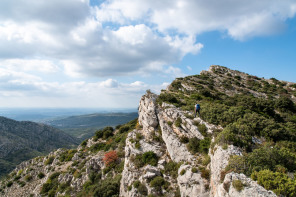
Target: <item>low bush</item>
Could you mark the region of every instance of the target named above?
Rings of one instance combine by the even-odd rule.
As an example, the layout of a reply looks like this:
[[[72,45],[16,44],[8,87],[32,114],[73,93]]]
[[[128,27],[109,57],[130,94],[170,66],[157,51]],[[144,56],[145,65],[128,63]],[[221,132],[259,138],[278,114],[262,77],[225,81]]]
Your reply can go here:
[[[208,130],[206,126],[204,125],[206,124],[200,124],[197,126],[200,133],[204,136],[208,135],[207,134],[207,130]]]
[[[189,138],[185,136],[183,136],[180,138],[180,142],[185,144],[189,142]]]
[[[14,184],[12,183],[14,182],[11,181],[7,182],[6,186],[9,187],[10,187]]]
[[[159,192],[160,192],[162,187],[165,183],[165,179],[164,181],[163,177],[159,176],[156,176],[152,181],[151,179],[150,186],[154,188]]]
[[[58,180],[58,178],[60,174],[60,172],[56,172],[49,176],[49,177],[46,183],[43,184],[41,190],[40,194],[45,195],[47,194],[49,196],[55,196],[57,190],[59,185]]]
[[[173,177],[171,178],[177,178],[178,174],[178,170],[181,164],[181,163],[179,164],[175,162],[171,161],[167,163],[166,162],[164,169],[165,174],[167,174],[171,176]]]
[[[182,121],[182,120],[179,116],[175,122],[175,126],[177,127],[181,127]]]
[[[251,176],[252,178],[258,182],[258,184],[262,186],[268,190],[271,190],[280,196],[294,197],[296,194],[296,181],[290,178],[284,173],[277,172],[273,172],[269,170],[263,170],[258,172],[254,171]]]
[[[186,172],[185,168],[184,170],[183,168],[180,173],[181,176],[185,174]]]
[[[141,183],[139,180],[135,181],[133,184],[134,188],[136,188],[137,189]]]
[[[197,173],[198,171],[199,170],[195,167],[194,167],[191,169],[192,173]]]
[[[55,158],[54,156],[50,156],[45,162],[44,164],[47,165],[51,165]]]
[[[244,186],[242,182],[240,181],[242,180],[234,180],[232,183],[233,186],[237,191],[241,192],[239,191],[243,190]]]
[[[105,153],[103,160],[106,166],[110,166],[109,165],[116,162],[118,158],[117,153],[116,151],[112,151]]]
[[[96,153],[97,152],[105,149],[106,145],[105,143],[97,143],[93,145],[88,149],[93,153]]]
[[[31,181],[33,177],[31,176],[33,175],[26,175],[24,179],[25,179],[26,183],[27,182]]]
[[[67,150],[63,151],[59,158],[59,160],[60,162],[64,162],[71,161],[74,155],[77,151],[76,149],[70,149],[72,150]]]
[[[149,164],[153,166],[156,166],[158,162],[158,156],[152,151],[147,151],[149,152],[145,152],[142,156],[142,160],[144,164]]]
[[[113,131],[114,131],[113,127],[104,127],[106,128],[96,131],[95,136],[95,137],[99,139],[101,138],[105,140],[112,136],[113,136]]]
[[[148,190],[146,186],[144,184],[140,183],[138,187],[138,192],[142,195],[147,196],[148,192]]]

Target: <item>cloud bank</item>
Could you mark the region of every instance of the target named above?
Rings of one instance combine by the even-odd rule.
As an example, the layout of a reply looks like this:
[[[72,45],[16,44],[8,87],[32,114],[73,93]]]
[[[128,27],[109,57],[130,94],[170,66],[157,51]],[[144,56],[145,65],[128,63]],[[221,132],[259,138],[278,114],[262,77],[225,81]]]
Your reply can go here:
[[[203,44],[195,40],[198,35],[213,31],[220,31],[221,35],[228,36],[234,40],[243,41],[259,36],[274,35],[284,30],[286,20],[295,16],[296,10],[296,2],[292,0],[279,1],[275,0],[251,0],[247,1],[239,0],[165,0],[161,1],[141,0],[111,0],[105,1],[95,6],[91,6],[89,0],[52,0],[48,1],[24,0],[1,0],[0,5],[0,94],[3,98],[16,97],[29,99],[35,97],[40,99],[49,95],[58,104],[58,97],[65,98],[73,97],[73,102],[82,99],[79,95],[85,95],[85,100],[95,97],[103,100],[99,102],[116,100],[113,95],[125,95],[126,100],[134,95],[140,96],[144,90],[149,88],[158,91],[165,85],[152,86],[137,79],[133,82],[125,83],[114,79],[118,77],[127,77],[131,78],[153,76],[157,73],[158,78],[164,76],[173,78],[184,75],[181,69],[175,66],[188,54],[197,54],[203,49]]]

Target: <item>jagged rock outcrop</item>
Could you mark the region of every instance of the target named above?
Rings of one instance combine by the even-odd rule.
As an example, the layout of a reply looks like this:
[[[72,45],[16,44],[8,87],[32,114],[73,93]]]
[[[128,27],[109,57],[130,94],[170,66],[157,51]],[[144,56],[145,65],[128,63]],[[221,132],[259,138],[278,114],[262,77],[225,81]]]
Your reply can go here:
[[[209,196],[207,185],[206,186],[207,181],[204,181],[202,177],[201,178],[201,173],[194,173],[192,169],[193,167],[190,165],[183,165],[185,164],[181,165],[178,171],[179,177],[178,175],[177,181],[178,179],[178,184],[180,188],[180,194],[185,197],[188,196],[196,196],[205,197]],[[182,174],[182,171],[184,172],[186,173]]]
[[[232,172],[228,174],[225,177],[224,181],[218,186],[216,194],[215,193],[214,197],[226,196],[225,197],[250,196],[255,197],[274,197],[278,196],[276,195],[272,191],[268,191],[254,181],[249,178],[248,178],[243,174],[239,174]],[[239,191],[233,186],[233,182],[236,180],[240,180],[243,185],[243,187],[241,191]]]
[[[143,126],[143,134],[149,136],[151,132],[155,130],[155,129],[158,125],[158,123],[156,111],[156,102],[157,95],[150,93],[149,92],[149,96],[143,96],[140,101],[139,108],[139,119],[138,117],[139,124]]]

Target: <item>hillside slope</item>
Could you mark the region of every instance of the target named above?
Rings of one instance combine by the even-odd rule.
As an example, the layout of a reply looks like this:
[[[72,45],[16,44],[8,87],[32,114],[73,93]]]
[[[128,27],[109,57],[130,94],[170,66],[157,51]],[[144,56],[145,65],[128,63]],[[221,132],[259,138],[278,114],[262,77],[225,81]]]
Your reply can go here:
[[[46,125],[27,121],[23,121],[21,122],[10,119],[4,117],[0,117],[0,176],[4,174],[13,169],[16,165],[25,160],[27,160],[37,156],[46,154],[55,149],[62,147],[66,147],[68,148],[77,145],[77,140],[62,131]]]
[[[272,79],[268,80],[218,66],[211,66],[209,71],[204,71],[199,75],[190,76],[176,79],[171,85],[158,96],[148,91],[141,99],[139,105],[139,119],[115,129],[108,127],[97,132],[94,137],[85,141],[75,150],[58,150],[45,157],[41,157],[22,163],[5,179],[1,183],[0,190],[4,196],[37,196],[41,195],[56,196],[129,196],[133,197],[148,196],[200,196],[227,197],[250,196],[260,197],[295,196],[296,192],[296,183],[294,175],[296,171],[296,108],[295,104],[296,84]],[[199,103],[201,107],[201,117],[194,117],[194,103]]]
[[[58,128],[71,135],[78,138],[82,141],[82,140],[87,139],[93,136],[95,132],[96,131],[107,126],[111,126],[115,127],[115,126],[123,124],[137,118],[138,114],[138,113],[134,112],[132,113],[99,113],[82,115],[65,117],[63,118],[55,118],[57,119],[43,121],[43,123]]]

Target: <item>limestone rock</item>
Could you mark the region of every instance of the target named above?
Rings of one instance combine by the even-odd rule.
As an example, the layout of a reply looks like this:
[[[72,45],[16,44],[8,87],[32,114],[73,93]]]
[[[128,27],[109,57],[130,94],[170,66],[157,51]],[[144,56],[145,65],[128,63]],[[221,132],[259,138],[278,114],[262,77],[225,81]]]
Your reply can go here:
[[[254,181],[247,177],[243,174],[240,174],[232,172],[225,176],[223,183],[218,186],[217,193],[213,196],[216,197],[224,196],[229,197],[246,196],[259,197],[276,197],[277,195],[273,192],[265,189]],[[241,191],[237,191],[234,187],[232,183],[235,180],[239,180],[243,183],[244,187]],[[224,186],[225,184],[229,186],[228,191],[225,190],[226,187]]]
[[[242,155],[242,151],[239,148],[232,145],[228,145],[227,149],[224,149],[220,146],[216,145],[214,148],[213,153],[215,154],[210,154],[211,160],[210,166],[211,172],[211,194],[214,196],[216,196],[216,188],[220,183],[221,171],[227,166],[228,162],[229,159],[231,155]],[[211,152],[212,152],[212,150],[208,151]]]
[[[207,191],[206,185],[206,181],[202,178],[200,173],[193,173],[192,170],[192,166],[190,165],[181,165],[181,166],[178,171],[179,177],[178,175],[177,181],[178,179],[178,184],[180,189],[181,197],[193,196],[208,197],[209,195],[209,191]],[[181,174],[182,170],[183,172],[185,169],[185,172],[182,176]]]
[[[139,106],[139,116],[138,121],[139,119],[139,124],[143,126],[144,135],[149,135],[151,131],[155,131],[154,130],[158,125],[158,123],[156,111],[156,102],[157,95],[156,95],[152,93],[147,93],[146,95],[142,96]]]

